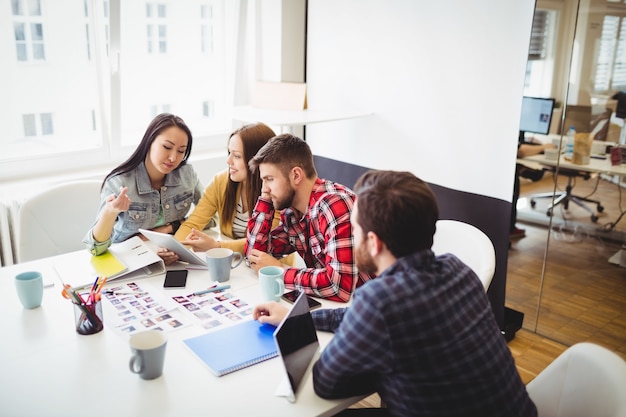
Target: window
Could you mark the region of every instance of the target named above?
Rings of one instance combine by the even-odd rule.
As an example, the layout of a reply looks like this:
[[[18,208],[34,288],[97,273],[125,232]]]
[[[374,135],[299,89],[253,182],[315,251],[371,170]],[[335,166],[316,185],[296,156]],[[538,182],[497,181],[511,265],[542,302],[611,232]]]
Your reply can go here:
[[[123,147],[135,145],[141,138],[148,123],[158,112],[167,111],[181,116],[189,126],[195,138],[212,136],[230,129],[231,121],[226,119],[228,115],[226,101],[229,88],[225,80],[229,78],[229,54],[235,51],[234,38],[226,38],[227,28],[235,24],[225,20],[226,8],[234,2],[227,0],[217,1],[197,0],[168,3],[167,7],[151,3],[146,6],[146,18],[151,23],[149,32],[156,36],[159,32],[159,24],[165,28],[157,43],[156,38],[144,37],[151,47],[142,50],[135,18],[123,19],[124,12],[127,2],[120,2],[122,15],[119,32],[123,36],[128,33],[136,33],[132,39],[124,37],[120,40],[119,50],[123,61],[123,70],[120,75],[119,106],[112,115],[112,123],[116,124],[117,118],[120,128],[119,139]],[[210,5],[211,15],[222,17],[210,20],[210,29],[214,34],[215,49],[212,55],[203,54],[199,43],[202,25],[208,22],[202,13],[207,10],[203,5]],[[215,104],[215,118],[206,118],[203,104],[207,99]],[[194,139],[194,150],[199,148]]]
[[[531,32],[524,90],[524,95],[528,96],[549,97],[552,95],[552,85],[554,66],[554,54],[556,42],[556,32],[558,12],[554,10],[545,10],[537,9],[534,14]]]
[[[23,116],[24,132],[24,136],[27,137],[32,137],[37,136],[36,119],[35,115],[33,114],[27,114]]]
[[[213,54],[213,10],[211,4],[202,4],[200,13],[201,19],[201,24],[200,28],[201,32],[201,52],[205,54]]]
[[[203,116],[207,118],[212,119],[214,116],[214,110],[213,112],[214,105],[212,101],[204,101],[203,104]]]
[[[547,54],[548,38],[549,34],[550,16],[547,10],[537,10],[534,15],[532,25],[528,60],[538,60],[545,59]]]
[[[148,53],[157,53],[165,54],[167,51],[167,27],[164,20],[167,18],[166,7],[164,4],[147,3],[146,7],[147,29],[147,41]]]
[[[43,113],[38,115],[34,114],[27,114],[23,115],[24,135],[26,137],[34,137],[53,134],[53,122],[51,113]]]
[[[12,0],[13,25],[17,60],[20,61],[41,61],[45,59],[44,43],[43,24],[41,6],[40,0]]]
[[[53,133],[53,127],[52,114],[50,113],[43,113],[40,115],[41,129],[42,135],[52,135]]]
[[[232,0],[189,0],[164,3],[114,0],[55,0],[54,7],[62,8],[63,14],[43,6],[51,3],[38,0],[11,0],[11,8],[0,8],[0,17],[7,21],[12,19],[15,36],[15,48],[0,50],[0,55],[7,75],[0,79],[0,89],[11,104],[0,116],[4,134],[0,139],[0,180],[60,172],[71,166],[76,169],[100,167],[106,171],[126,159],[139,143],[151,119],[160,112],[170,112],[182,117],[190,127],[194,138],[193,151],[223,149],[225,135],[232,129],[231,110],[233,101],[237,29],[240,3]],[[44,50],[55,51],[54,55],[45,56]]]
[[[594,92],[602,92],[626,89],[626,25],[624,16],[606,15],[603,20],[602,29],[596,61],[594,84]]]

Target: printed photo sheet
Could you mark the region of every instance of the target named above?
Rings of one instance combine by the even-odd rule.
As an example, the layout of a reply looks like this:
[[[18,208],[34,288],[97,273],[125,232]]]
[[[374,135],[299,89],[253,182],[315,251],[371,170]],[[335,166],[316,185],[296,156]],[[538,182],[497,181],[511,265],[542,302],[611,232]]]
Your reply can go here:
[[[252,315],[253,307],[240,298],[228,292],[222,291],[197,295],[191,294],[184,296],[175,296],[171,298],[180,305],[182,310],[192,317],[195,323],[205,329],[212,329],[224,325],[239,321]]]

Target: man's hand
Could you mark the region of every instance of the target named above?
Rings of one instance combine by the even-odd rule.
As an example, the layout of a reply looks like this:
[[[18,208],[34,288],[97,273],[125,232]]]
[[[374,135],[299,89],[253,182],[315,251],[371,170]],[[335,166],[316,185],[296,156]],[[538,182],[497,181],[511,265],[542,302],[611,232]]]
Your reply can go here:
[[[256,306],[253,312],[253,318],[259,322],[265,324],[270,324],[276,326],[280,324],[289,311],[289,309],[284,306],[277,303],[273,301]]]
[[[248,260],[250,263],[250,267],[257,272],[261,268],[267,266],[277,266],[282,268],[286,266],[272,256],[262,251],[256,249],[252,249],[248,255]]]

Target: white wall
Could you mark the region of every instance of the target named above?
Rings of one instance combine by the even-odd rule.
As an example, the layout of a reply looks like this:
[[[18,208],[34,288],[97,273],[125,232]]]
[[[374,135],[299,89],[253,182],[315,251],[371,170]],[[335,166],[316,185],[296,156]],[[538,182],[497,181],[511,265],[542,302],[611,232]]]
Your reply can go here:
[[[307,76],[309,108],[361,110],[374,113],[366,119],[311,125],[307,129],[307,139],[315,154],[371,168],[409,170],[429,182],[455,189],[511,201],[521,101],[534,0],[446,0],[309,0]]]

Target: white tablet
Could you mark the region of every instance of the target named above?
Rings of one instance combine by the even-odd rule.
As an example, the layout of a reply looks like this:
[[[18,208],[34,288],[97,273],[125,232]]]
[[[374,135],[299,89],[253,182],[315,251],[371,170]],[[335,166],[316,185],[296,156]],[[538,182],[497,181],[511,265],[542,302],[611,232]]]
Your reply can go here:
[[[169,250],[176,253],[179,257],[181,261],[186,262],[192,265],[198,265],[206,267],[207,266],[206,261],[199,256],[194,252],[186,247],[181,243],[172,235],[143,229],[138,229],[141,233],[158,246]]]

